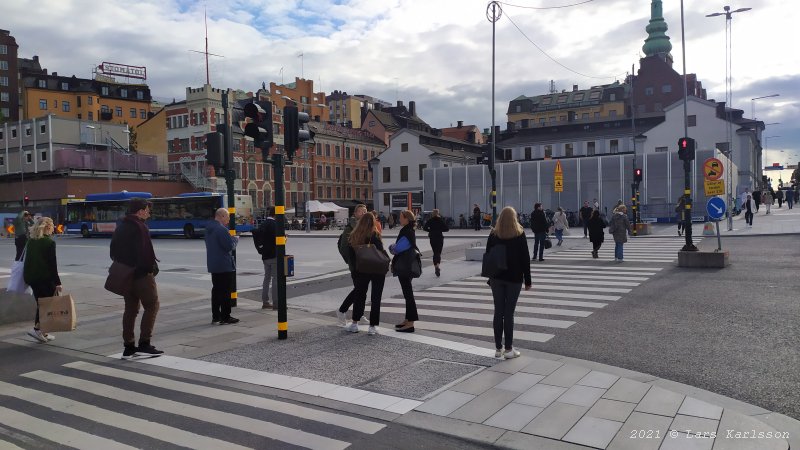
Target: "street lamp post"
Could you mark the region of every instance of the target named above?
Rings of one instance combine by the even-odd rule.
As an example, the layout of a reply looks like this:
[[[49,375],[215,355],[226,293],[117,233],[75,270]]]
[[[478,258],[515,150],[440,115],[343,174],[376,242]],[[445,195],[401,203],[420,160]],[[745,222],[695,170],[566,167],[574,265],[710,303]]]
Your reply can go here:
[[[773,94],[769,95],[752,98],[751,99],[751,115],[753,120],[756,120],[755,111],[755,101],[758,100],[767,98],[771,98],[780,96],[780,94]]]
[[[491,1],[487,8],[487,18],[492,24],[492,96],[491,101],[492,115],[492,135],[491,150],[489,156],[489,171],[491,179],[491,192],[490,196],[492,211],[492,225],[494,227],[497,215],[496,206],[496,177],[495,164],[496,154],[497,128],[495,124],[495,45],[496,23],[500,18],[502,14],[502,9],[497,1]]]
[[[725,5],[722,12],[717,12],[706,15],[706,17],[711,17],[724,16],[726,19],[725,38],[726,50],[726,93],[728,132],[728,147],[726,156],[732,164],[733,138],[732,109],[732,77],[731,73],[732,47],[731,39],[732,33],[732,24],[731,20],[733,14],[747,11],[753,8],[741,8],[731,11],[730,6]],[[728,170],[728,232],[733,230],[732,208],[733,204],[733,188],[732,183],[733,179],[731,170]]]

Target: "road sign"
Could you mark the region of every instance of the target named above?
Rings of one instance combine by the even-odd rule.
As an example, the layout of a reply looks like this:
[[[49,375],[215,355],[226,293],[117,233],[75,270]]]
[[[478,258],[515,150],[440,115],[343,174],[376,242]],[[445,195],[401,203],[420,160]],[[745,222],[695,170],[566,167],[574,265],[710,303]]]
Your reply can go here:
[[[704,176],[706,180],[712,181],[720,179],[723,173],[724,169],[722,163],[719,159],[711,157],[705,160],[704,164],[703,169]]]
[[[724,215],[726,211],[726,204],[723,198],[717,197],[711,197],[708,201],[706,207],[707,212],[709,217],[713,220],[717,220],[721,219]]]
[[[717,195],[724,195],[725,191],[725,184],[724,180],[710,180],[706,179],[704,182],[704,186],[705,196],[709,197]]]
[[[554,192],[560,193],[563,192],[563,171],[561,166],[560,161],[557,161],[555,169],[554,178]]]

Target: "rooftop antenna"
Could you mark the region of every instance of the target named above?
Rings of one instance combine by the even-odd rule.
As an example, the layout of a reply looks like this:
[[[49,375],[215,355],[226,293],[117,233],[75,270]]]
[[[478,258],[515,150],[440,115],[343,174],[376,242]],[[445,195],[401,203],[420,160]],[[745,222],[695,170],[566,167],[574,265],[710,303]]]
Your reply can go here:
[[[301,78],[304,78],[304,54],[302,51],[298,56],[300,59],[301,57]]]
[[[206,82],[207,85],[210,85],[209,60],[209,55],[224,58],[224,56],[220,55],[212,54],[208,52],[208,37],[207,16],[207,12],[204,7],[204,13],[205,35],[205,51],[201,52],[202,51],[188,50],[191,52],[200,53],[205,55]]]

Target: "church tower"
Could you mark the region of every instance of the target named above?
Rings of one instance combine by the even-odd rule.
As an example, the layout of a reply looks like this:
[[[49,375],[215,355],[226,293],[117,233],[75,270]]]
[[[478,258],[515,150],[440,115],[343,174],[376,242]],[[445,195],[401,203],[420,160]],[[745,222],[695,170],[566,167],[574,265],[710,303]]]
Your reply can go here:
[[[663,17],[662,0],[652,0],[651,5],[651,18],[646,28],[648,35],[642,48],[646,56],[656,56],[671,66],[673,62],[671,53],[672,45],[669,38],[666,34],[668,27]]]

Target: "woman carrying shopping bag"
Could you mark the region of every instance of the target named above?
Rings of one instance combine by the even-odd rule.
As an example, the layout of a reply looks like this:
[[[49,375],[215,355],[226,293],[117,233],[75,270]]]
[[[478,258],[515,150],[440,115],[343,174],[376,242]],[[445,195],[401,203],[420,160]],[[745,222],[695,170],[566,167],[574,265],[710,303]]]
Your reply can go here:
[[[558,241],[556,245],[561,246],[563,242],[563,238],[564,232],[569,229],[568,220],[566,215],[562,207],[558,207],[556,212],[553,217],[553,226],[555,231],[555,235]]]
[[[395,256],[407,251],[411,252],[416,251],[416,239],[414,226],[416,222],[416,218],[413,212],[409,210],[405,210],[400,213],[399,222],[401,226],[396,242],[390,246],[389,250]],[[408,333],[414,332],[414,322],[418,319],[418,315],[413,291],[411,274],[406,273],[397,275],[401,286],[406,305],[405,320],[395,326],[396,331]]]
[[[35,221],[25,248],[24,271],[24,279],[26,284],[30,285],[37,303],[37,308],[34,326],[27,334],[43,344],[53,340],[54,336],[40,331],[39,299],[56,295],[63,291],[57,268],[56,244],[51,238],[54,231],[54,223],[50,217],[41,217]]]
[[[506,207],[501,211],[494,228],[490,233],[486,247],[487,254],[495,246],[502,245],[506,247],[506,269],[493,274],[488,281],[491,288],[494,302],[494,313],[493,326],[496,350],[495,357],[509,359],[520,356],[520,352],[513,348],[514,313],[523,283],[526,291],[530,289],[532,284],[527,241],[524,231],[517,219],[517,213],[512,207]],[[502,346],[505,335],[504,350]]]

